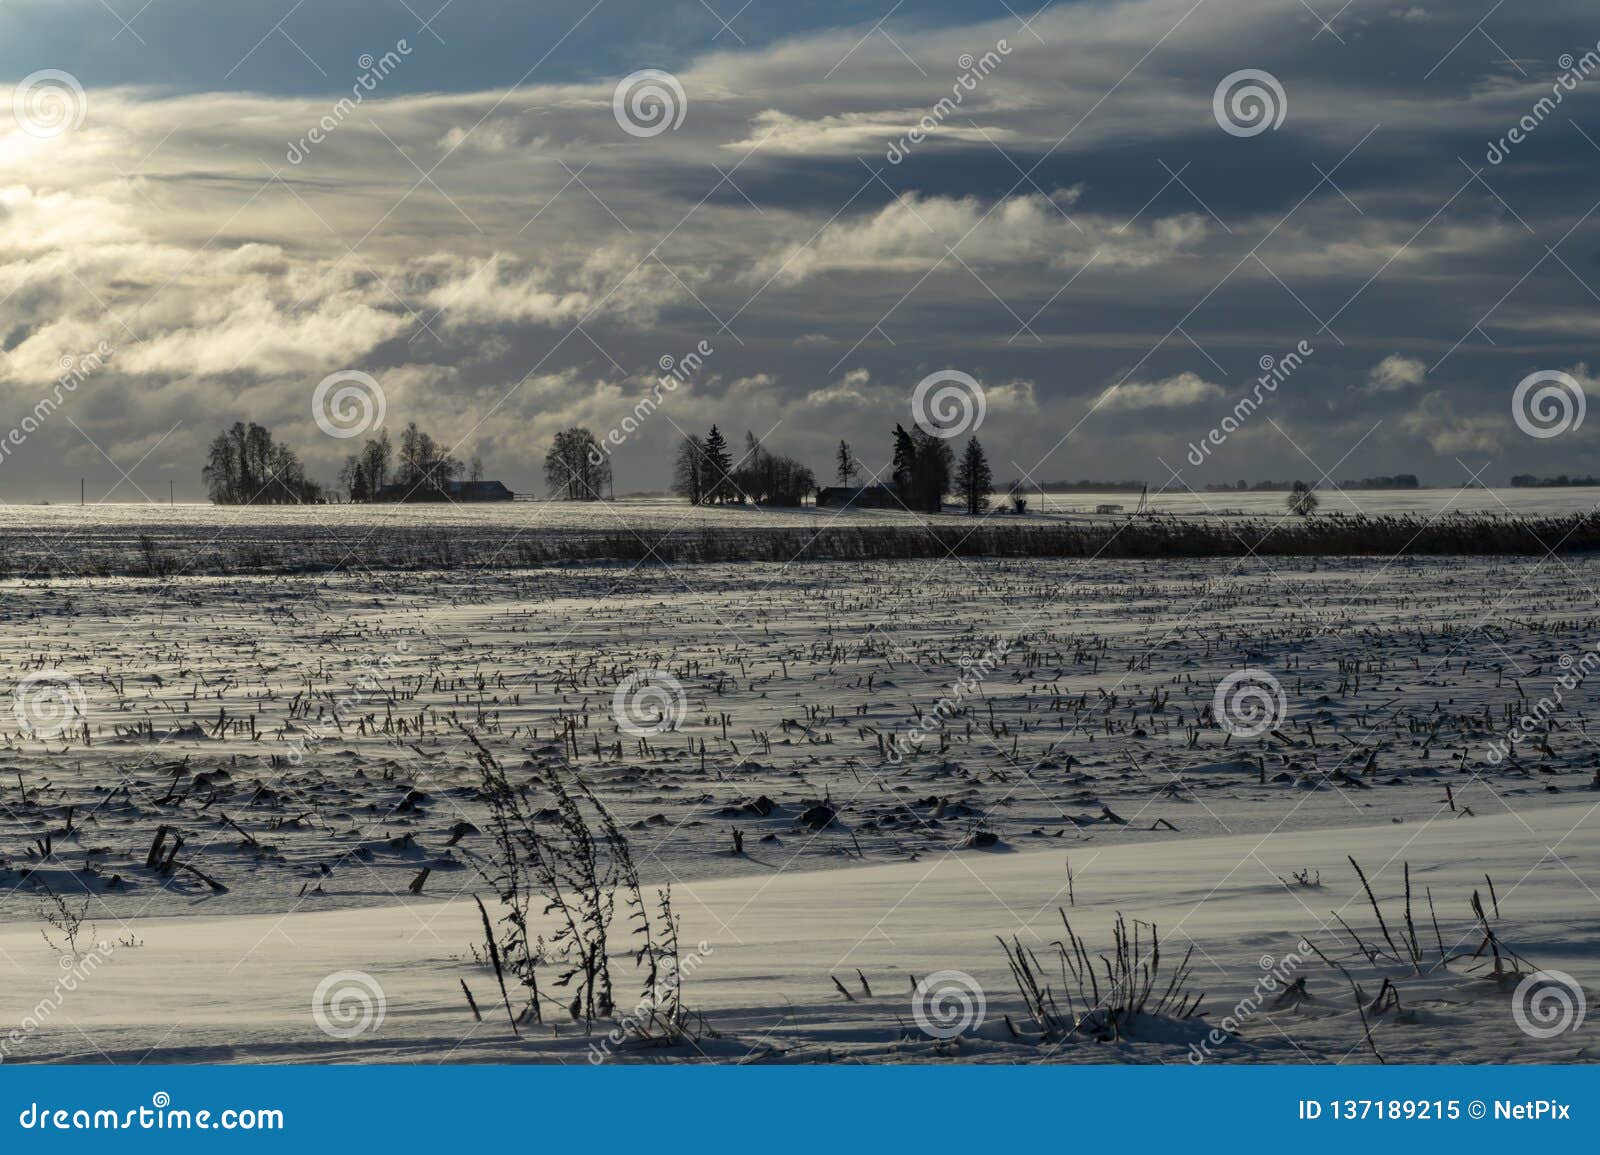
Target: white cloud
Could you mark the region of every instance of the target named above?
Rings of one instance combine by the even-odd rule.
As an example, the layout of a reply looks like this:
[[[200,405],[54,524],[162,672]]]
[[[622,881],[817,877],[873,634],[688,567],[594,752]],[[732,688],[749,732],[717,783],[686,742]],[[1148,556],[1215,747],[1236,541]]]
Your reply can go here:
[[[1369,392],[1391,392],[1421,384],[1425,378],[1426,366],[1422,360],[1391,353],[1370,369],[1365,389]]]
[[[1512,429],[1509,413],[1478,416],[1462,416],[1446,392],[1432,392],[1421,398],[1416,408],[1402,417],[1401,425],[1404,430],[1423,439],[1438,454],[1452,456],[1475,452],[1498,453],[1508,429]]]
[[[92,87],[82,128],[45,142],[0,123],[1,390],[25,399],[59,373],[60,359],[111,341],[118,356],[74,397],[73,419],[115,456],[183,422],[162,451],[193,455],[217,421],[305,422],[307,392],[326,372],[357,366],[406,388],[390,412],[465,431],[493,411],[480,435],[524,454],[557,421],[611,425],[618,383],[653,377],[658,358],[712,339],[714,371],[674,397],[687,427],[702,428],[716,403],[739,428],[786,418],[780,439],[861,439],[905,412],[904,382],[941,363],[1003,365],[1005,384],[988,387],[989,412],[1041,417],[1001,424],[1021,455],[1054,443],[1093,390],[1073,383],[1034,389],[1070,362],[1072,382],[1115,380],[1116,366],[1147,357],[1144,377],[1102,397],[1112,410],[1160,410],[1218,399],[1224,390],[1181,366],[1188,349],[1171,324],[1231,365],[1283,346],[1307,321],[1262,263],[1323,316],[1335,309],[1354,349],[1450,348],[1467,316],[1520,285],[1488,323],[1495,335],[1533,333],[1551,363],[1574,360],[1596,324],[1574,306],[1570,277],[1551,263],[1526,279],[1526,234],[1481,197],[1455,197],[1454,155],[1426,164],[1428,140],[1497,136],[1538,97],[1535,79],[1416,83],[1369,34],[1370,69],[1297,68],[1325,52],[1305,34],[1300,0],[1213,4],[1185,19],[1193,0],[1093,0],[1049,8],[1033,21],[1041,46],[1009,17],[937,28],[894,23],[895,45],[858,27],[795,36],[757,49],[726,47],[681,64],[689,112],[681,129],[648,141],[626,136],[611,118],[612,79],[469,92],[379,93],[294,165],[284,151],[330,111],[328,98]],[[1286,408],[1328,377],[1358,383],[1413,447],[1487,447],[1507,421],[1504,382],[1470,396],[1475,341],[1453,352],[1455,418],[1436,400],[1398,419],[1427,385],[1420,361],[1327,349],[1282,396]],[[1229,142],[1211,119],[1211,91],[1246,41],[1282,45],[1291,107],[1281,135]],[[882,150],[948,92],[958,59],[1006,36],[1013,50],[927,146],[961,151],[960,170],[935,155],[884,168]],[[1273,169],[1274,148],[1330,166],[1359,145],[1336,179],[1362,212],[1324,185],[1308,167]],[[1442,19],[1384,25],[1386,39],[1439,40],[1436,60],[1457,36]],[[45,475],[77,439],[64,421],[29,442]],[[1530,216],[1570,186],[1552,177],[1506,195]],[[1092,448],[1083,468],[1108,468],[1138,445],[1118,430]],[[1176,184],[1157,162],[1205,152]],[[658,483],[663,461],[650,460],[623,484]],[[1250,159],[1249,197],[1223,155]],[[819,406],[838,410],[839,428],[814,420]],[[319,461],[347,447],[311,444]]]
[[[1168,378],[1149,382],[1127,382],[1107,388],[1097,400],[1097,407],[1109,409],[1136,410],[1184,407],[1225,396],[1225,392],[1220,386],[1205,380],[1193,372],[1185,371]]]

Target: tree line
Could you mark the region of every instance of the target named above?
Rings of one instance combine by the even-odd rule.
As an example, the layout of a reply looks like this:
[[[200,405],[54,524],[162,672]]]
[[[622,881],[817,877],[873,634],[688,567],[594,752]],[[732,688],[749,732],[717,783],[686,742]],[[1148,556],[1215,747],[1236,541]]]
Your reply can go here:
[[[238,422],[212,439],[201,477],[214,504],[317,504],[337,499],[337,490],[310,479],[296,452],[275,440],[270,430],[256,422]],[[462,479],[482,481],[482,465],[477,458],[464,465],[446,446],[411,421],[402,429],[397,448],[384,429],[345,459],[338,476],[339,486],[351,501],[372,501],[388,486],[399,486],[405,500],[443,500],[450,483]]]
[[[969,438],[958,461],[948,441],[919,428],[910,434],[898,423],[893,432],[892,477],[901,500],[908,508],[928,512],[940,512],[946,493],[954,493],[970,515],[978,515],[988,510],[993,490],[992,472],[981,444],[975,435]]]
[[[212,500],[219,504],[304,504],[324,501],[323,487],[307,477],[304,467],[292,450],[275,442],[270,431],[257,423],[237,422],[216,436],[210,444],[202,477]]]
[[[386,491],[400,501],[446,500],[455,481],[482,482],[483,466],[476,457],[464,465],[448,445],[410,421],[394,442],[386,429],[379,430],[341,464],[337,489],[314,482],[293,450],[275,441],[270,430],[254,422],[237,422],[211,441],[202,475],[212,501],[219,504],[308,504],[337,500],[341,491],[351,502],[381,501]],[[680,441],[673,463],[672,491],[694,505],[733,504],[797,507],[820,491],[814,472],[801,461],[768,448],[754,433],[746,432],[743,452],[737,459],[717,424],[704,435],[688,434]],[[989,509],[993,486],[992,472],[977,436],[970,437],[958,458],[948,441],[919,428],[909,432],[897,424],[893,429],[890,480],[897,500],[909,511],[940,512],[947,494],[954,493],[968,513],[978,515]],[[611,459],[591,430],[576,425],[553,435],[544,459],[544,478],[550,497],[560,500],[602,500],[614,496]],[[847,442],[839,441],[835,478],[840,486],[858,485],[863,470]]]
[[[360,451],[347,457],[340,471],[339,480],[351,502],[375,501],[383,490],[391,486],[399,487],[403,500],[443,500],[451,483],[464,479],[472,482],[483,481],[483,467],[477,456],[465,465],[445,445],[411,421],[401,431],[398,452],[385,429],[367,440]]]
[[[813,471],[796,459],[769,451],[751,431],[746,434],[745,451],[737,462],[732,459],[726,438],[714,423],[705,438],[691,433],[681,440],[674,463],[672,492],[696,505],[749,503],[776,506],[798,506],[818,489]]]

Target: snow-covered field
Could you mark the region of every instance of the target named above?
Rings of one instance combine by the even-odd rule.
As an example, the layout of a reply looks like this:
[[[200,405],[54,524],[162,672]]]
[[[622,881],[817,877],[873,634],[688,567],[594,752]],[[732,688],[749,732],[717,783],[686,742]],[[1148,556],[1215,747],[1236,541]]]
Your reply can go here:
[[[973,523],[953,506],[932,517],[900,510],[694,506],[674,498],[624,498],[609,502],[523,501],[469,505],[450,504],[222,507],[205,504],[0,505],[0,575],[92,575],[158,572],[194,574],[280,570],[472,564],[485,569],[563,557],[561,541],[613,540],[626,552],[658,534],[787,530],[801,532],[941,525],[964,531]],[[1582,515],[1600,510],[1600,489],[1575,487],[1535,489],[1320,490],[1321,517],[1408,516],[1434,521]],[[1172,491],[1150,494],[1147,509],[1158,516],[1226,525],[1249,519],[1278,522],[1286,518],[1284,493],[1208,493]],[[1010,518],[997,497],[993,516],[1008,526],[1047,527],[1121,524],[1140,505],[1138,492],[1031,495],[1027,519]],[[1116,513],[1096,512],[1103,506],[1116,506]]]
[[[552,776],[587,785],[620,823],[647,892],[670,884],[680,924],[687,1031],[672,1047],[606,1046],[614,1059],[1342,1060],[1574,1060],[1594,1049],[1581,1015],[1542,1039],[1540,1015],[1600,981],[1596,749],[1586,732],[1600,562],[1554,558],[1510,561],[916,562],[344,574],[324,577],[7,581],[0,601],[10,713],[0,717],[0,1049],[10,1058],[586,1060],[643,985],[619,905],[613,1013],[588,1036],[568,1017],[557,948],[541,962],[543,1022],[509,1026],[473,895],[501,911],[480,870],[496,851],[475,738],[545,823]],[[1137,997],[1107,976],[1119,912]]]

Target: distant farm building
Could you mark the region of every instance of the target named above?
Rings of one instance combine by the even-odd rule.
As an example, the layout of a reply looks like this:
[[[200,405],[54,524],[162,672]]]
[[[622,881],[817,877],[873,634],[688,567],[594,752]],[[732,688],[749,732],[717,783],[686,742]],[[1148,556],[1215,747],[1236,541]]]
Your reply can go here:
[[[371,500],[378,502],[415,502],[448,501],[465,503],[514,500],[515,494],[499,480],[479,481],[453,481],[445,481],[440,489],[414,484],[409,485],[393,484],[381,487]]]
[[[897,487],[892,484],[858,487],[823,487],[818,490],[816,501],[817,507],[850,508],[901,509],[906,507],[898,493]]]

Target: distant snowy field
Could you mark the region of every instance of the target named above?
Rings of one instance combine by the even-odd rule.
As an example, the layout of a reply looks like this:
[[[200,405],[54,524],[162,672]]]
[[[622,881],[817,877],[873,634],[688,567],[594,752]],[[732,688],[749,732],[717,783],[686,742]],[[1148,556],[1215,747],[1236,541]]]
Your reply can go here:
[[[0,575],[65,576],[171,572],[194,574],[469,565],[487,568],[599,557],[632,558],[662,534],[718,534],[717,558],[738,559],[743,553],[739,531],[791,531],[802,546],[824,531],[908,528],[931,524],[964,534],[974,523],[951,504],[943,514],[925,515],[896,510],[812,508],[695,507],[674,498],[624,498],[613,502],[581,503],[535,500],[467,505],[450,504],[224,507],[207,504],[0,505]],[[1319,491],[1319,518],[1407,516],[1439,524],[1462,518],[1497,520],[1592,513],[1600,508],[1600,488],[1444,489],[1409,491]],[[1138,492],[1031,495],[1026,518],[1012,516],[998,495],[989,517],[1006,529],[1122,526],[1139,507]],[[1174,493],[1150,495],[1146,510],[1161,517],[1227,527],[1249,518],[1271,528],[1291,524],[1283,493]],[[793,557],[798,547],[793,542],[778,553],[753,557]]]
[[[358,505],[303,507],[220,507],[205,503],[110,503],[83,507],[68,503],[45,505],[0,504],[0,535],[24,537],[32,532],[50,541],[66,534],[148,530],[153,532],[201,534],[221,527],[257,526],[266,537],[319,519],[334,533],[363,532],[410,524],[511,529],[604,530],[618,526],[646,529],[735,525],[805,526],[819,519],[841,518],[871,523],[916,523],[922,516],[893,510],[781,509],[690,505],[679,498],[623,498],[610,502],[586,503],[540,500],[474,504]],[[1409,490],[1317,490],[1322,512],[1375,515],[1562,515],[1600,510],[1600,488],[1448,488]],[[1285,511],[1285,492],[1200,492],[1184,490],[1150,493],[1147,507],[1161,514],[1273,517]],[[1116,504],[1131,512],[1140,504],[1138,491],[1029,494],[1030,516],[1093,518],[1099,505]],[[996,494],[996,507],[1006,503]]]
[[[1043,561],[623,567],[253,578],[16,580],[0,583],[5,713],[0,715],[0,963],[8,972],[0,1041],[6,1059],[586,1061],[592,1041],[552,1002],[544,1024],[508,1029],[472,895],[497,904],[476,868],[492,847],[469,728],[543,807],[535,773],[554,767],[581,777],[621,822],[647,884],[672,885],[686,951],[707,947],[683,990],[697,1030],[674,1047],[613,1047],[622,1060],[1282,1061],[1590,1059],[1595,1035],[1581,1014],[1550,1035],[1518,1029],[1555,989],[1534,970],[1570,977],[1569,1003],[1600,985],[1598,751],[1587,730],[1600,560],[1510,560]],[[1149,1005],[1096,1042],[1095,1020],[1119,912],[1137,941]],[[1242,737],[1218,725],[1216,687],[1248,667],[1282,691],[1276,728]],[[643,673],[678,686],[672,729],[642,737],[618,729],[616,689]],[[373,1009],[360,1031],[325,1031],[312,1008],[331,982]],[[79,952],[103,940],[106,958],[87,976],[66,956],[55,895],[84,918]],[[1508,755],[1495,749],[1543,697],[1557,701]],[[616,964],[620,1008],[640,983],[623,934]],[[1064,914],[1094,977],[1074,972]],[[1031,979],[1009,965],[1000,940],[1026,956]]]

